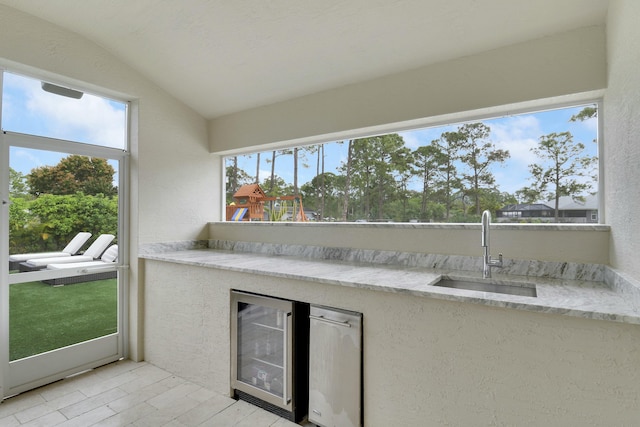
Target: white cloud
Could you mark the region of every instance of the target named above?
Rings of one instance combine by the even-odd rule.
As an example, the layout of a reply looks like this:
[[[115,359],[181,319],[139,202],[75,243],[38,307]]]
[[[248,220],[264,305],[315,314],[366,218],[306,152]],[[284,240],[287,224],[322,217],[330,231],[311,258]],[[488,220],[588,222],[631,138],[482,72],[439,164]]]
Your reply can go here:
[[[15,149],[12,153],[12,161],[14,158],[18,160],[26,163],[32,165],[31,168],[40,167],[45,165],[40,158],[41,157],[36,156],[32,150],[22,149]],[[24,173],[28,173],[30,171],[24,171]]]
[[[510,154],[509,162],[511,166],[519,168],[525,168],[534,161],[536,157],[531,151],[533,147],[537,146],[539,138],[543,133],[540,126],[539,120],[533,115],[518,116],[510,117],[488,124],[491,128],[491,137],[497,148],[501,149],[508,150]]]
[[[580,123],[589,131],[594,133],[598,131],[598,121],[597,117],[596,117],[588,119]]]
[[[9,90],[11,102],[7,111],[11,113],[9,117],[22,119],[16,124],[18,132],[33,133],[30,129],[37,128],[37,135],[83,142],[104,146],[118,148],[124,148],[126,132],[125,110],[120,106],[116,107],[112,101],[86,93],[80,100],[68,98],[43,91],[39,81],[8,74],[4,84]]]
[[[457,125],[447,125],[445,126],[433,127],[411,131],[401,132],[398,134],[403,138],[406,147],[414,150],[421,146],[429,145],[434,140],[438,139],[445,132],[457,130]]]
[[[398,134],[402,137],[406,147],[412,150],[414,150],[422,145],[425,145],[424,138],[419,137],[419,132],[403,132]]]
[[[46,166],[52,166],[58,163],[67,154],[63,153],[25,148],[14,146],[10,148],[10,167],[24,175],[29,174],[35,168]]]
[[[12,147],[10,153],[10,167],[24,175],[29,174],[35,168],[57,164],[65,155],[63,153],[51,152],[44,152],[40,150]]]

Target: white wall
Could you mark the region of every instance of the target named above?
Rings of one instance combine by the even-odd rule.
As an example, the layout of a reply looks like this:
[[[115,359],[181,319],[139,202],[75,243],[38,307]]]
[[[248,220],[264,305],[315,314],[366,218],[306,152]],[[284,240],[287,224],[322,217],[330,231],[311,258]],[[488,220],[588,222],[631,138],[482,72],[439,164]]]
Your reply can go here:
[[[55,81],[118,96],[134,101],[133,106],[137,119],[133,124],[131,155],[132,189],[131,194],[131,240],[130,251],[132,259],[136,259],[138,243],[207,238],[206,223],[213,218],[214,198],[203,197],[217,181],[209,155],[206,123],[204,119],[95,44],[59,27],[0,5],[0,64],[15,71],[31,72],[38,76],[47,76]],[[131,355],[135,360],[142,357],[138,333],[140,326],[137,321],[143,301],[138,298],[138,262],[131,262],[131,324],[132,328]]]
[[[605,88],[606,81],[605,32],[603,27],[589,27],[490,51],[480,54],[384,77],[214,119],[209,124],[211,152],[221,152],[264,144],[312,139],[329,141],[344,137],[341,133],[347,131],[350,138],[355,130],[374,133],[379,126],[527,101]]]
[[[640,25],[640,2],[633,0],[615,0],[611,2],[608,17],[607,43],[608,53],[608,86],[604,100],[605,144],[605,201],[608,223],[612,225],[611,240],[611,265],[640,280],[640,119]]]

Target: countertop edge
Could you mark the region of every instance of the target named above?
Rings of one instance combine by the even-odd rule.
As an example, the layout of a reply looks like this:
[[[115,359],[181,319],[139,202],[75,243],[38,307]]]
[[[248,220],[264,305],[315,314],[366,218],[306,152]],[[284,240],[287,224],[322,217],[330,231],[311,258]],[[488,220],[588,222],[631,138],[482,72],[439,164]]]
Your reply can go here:
[[[396,293],[457,302],[463,302],[542,313],[553,314],[631,324],[640,324],[640,311],[630,303],[621,295],[617,299],[618,293],[603,284],[602,294],[621,306],[619,310],[602,310],[592,306],[585,308],[555,304],[542,298],[533,300],[529,297],[506,295],[456,289],[436,288],[432,286],[444,275],[450,274],[461,275],[473,279],[478,278],[473,273],[448,270],[430,270],[425,268],[375,265],[351,262],[339,264],[359,273],[367,270],[365,277],[378,276],[379,280],[359,280],[355,278],[340,280],[320,274],[284,272],[271,268],[256,267],[237,265],[239,260],[246,261],[269,259],[271,263],[275,260],[303,262],[308,265],[325,266],[328,262],[335,266],[339,261],[304,259],[286,256],[271,256],[262,254],[238,253],[214,249],[193,248],[171,252],[145,253],[139,256],[145,259],[251,274],[270,276],[340,286],[364,289],[374,291]],[[415,286],[391,286],[380,283],[390,281],[391,277],[383,277],[400,273],[420,275],[420,284]],[[537,283],[540,287],[553,281],[565,284],[571,281],[534,277],[518,277],[517,280],[524,280]],[[226,257],[226,262],[214,259],[222,256]],[[576,281],[578,290],[582,281]],[[616,296],[609,295],[616,292]]]
[[[219,221],[207,223],[211,225],[233,227],[299,227],[304,228],[320,227],[343,228],[357,228],[384,229],[388,228],[403,229],[419,229],[478,230],[482,227],[480,223],[441,223],[397,222],[316,222],[312,221],[306,222],[287,222],[255,221],[247,222]],[[492,229],[503,230],[518,230],[529,231],[533,230],[554,231],[577,231],[610,232],[611,226],[606,224],[550,223],[517,223],[494,221],[491,225]]]

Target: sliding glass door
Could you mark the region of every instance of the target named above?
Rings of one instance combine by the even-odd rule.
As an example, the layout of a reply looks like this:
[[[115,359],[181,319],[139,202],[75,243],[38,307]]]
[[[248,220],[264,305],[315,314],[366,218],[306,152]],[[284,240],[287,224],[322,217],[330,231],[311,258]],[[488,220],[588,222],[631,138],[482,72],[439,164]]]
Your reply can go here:
[[[2,115],[2,150],[0,167],[2,175],[2,224],[1,251],[3,260],[0,291],[1,351],[2,371],[0,398],[30,389],[80,371],[119,359],[124,355],[123,316],[125,304],[123,289],[126,281],[126,209],[125,200],[127,160],[126,145],[126,104],[107,100],[63,87],[5,73]]]

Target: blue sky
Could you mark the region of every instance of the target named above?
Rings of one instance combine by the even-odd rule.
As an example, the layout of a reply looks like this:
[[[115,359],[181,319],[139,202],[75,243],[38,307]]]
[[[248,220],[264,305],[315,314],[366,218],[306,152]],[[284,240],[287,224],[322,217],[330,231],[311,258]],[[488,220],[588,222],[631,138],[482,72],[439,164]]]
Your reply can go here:
[[[575,142],[582,142],[585,146],[585,154],[597,157],[597,143],[593,142],[597,137],[597,119],[592,119],[582,122],[569,122],[570,118],[583,109],[584,105],[575,107],[500,117],[481,121],[491,128],[490,139],[497,148],[508,150],[511,156],[504,164],[494,166],[492,170],[501,191],[512,193],[531,184],[527,180],[529,173],[528,165],[537,161],[535,157],[530,150],[536,146],[541,136],[556,132],[570,131]],[[420,146],[430,144],[432,140],[439,138],[443,132],[456,130],[460,123],[451,125],[426,128],[400,133],[407,147],[414,150]],[[327,143],[325,147],[325,171],[338,173],[337,168],[347,159],[347,144]],[[276,174],[291,184],[293,180],[293,163],[292,156],[280,156],[276,161]],[[298,180],[300,187],[314,177],[316,170],[316,155],[307,155],[306,163],[308,167],[300,167]],[[256,155],[238,157],[239,166],[251,176],[255,176],[256,166]],[[261,153],[260,181],[270,177],[271,165],[266,161],[271,159],[271,152]],[[411,187],[417,190],[422,187],[416,179]]]
[[[46,92],[41,89],[41,81],[4,72],[3,85],[2,130],[68,140],[114,148],[125,148],[126,140],[126,104],[89,94],[86,94],[79,100],[64,97]],[[12,147],[10,151],[10,167],[24,174],[28,174],[33,168],[47,165],[51,166],[56,164],[68,154]]]

